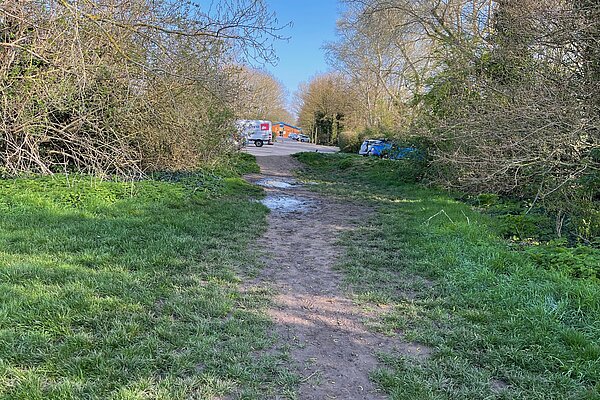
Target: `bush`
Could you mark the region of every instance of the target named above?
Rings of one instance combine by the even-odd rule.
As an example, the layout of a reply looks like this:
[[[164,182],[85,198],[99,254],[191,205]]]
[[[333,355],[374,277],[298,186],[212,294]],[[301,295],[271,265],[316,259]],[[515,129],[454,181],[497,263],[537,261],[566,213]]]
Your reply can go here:
[[[531,239],[547,241],[556,237],[553,224],[551,220],[547,215],[539,214],[524,214],[506,214],[497,216],[500,223],[500,234],[505,238],[509,238],[515,240],[524,240]]]
[[[364,136],[354,131],[343,131],[338,138],[338,145],[341,151],[345,153],[358,153],[363,140],[362,137]]]
[[[587,246],[567,247],[565,240],[560,241],[552,241],[545,245],[528,247],[525,251],[538,266],[548,270],[555,270],[575,278],[598,280],[600,279],[600,250]]]
[[[114,174],[138,177],[149,171],[176,170],[193,170],[219,163],[233,146],[228,139],[232,134],[236,110],[240,108],[238,97],[240,90],[237,68],[226,67],[236,51],[235,61],[242,63],[248,51],[268,58],[264,41],[255,39],[272,30],[268,25],[272,20],[262,2],[233,2],[206,14],[200,13],[188,2],[130,0],[107,7],[99,7],[93,2],[74,2],[21,1],[3,2],[0,8],[0,46],[7,55],[0,58],[0,111],[3,135],[0,145],[0,174],[12,176],[30,172],[48,174],[68,171],[105,176]],[[216,38],[225,24],[232,39]],[[209,27],[207,31],[198,32],[199,25]],[[235,24],[229,21],[235,15]]]

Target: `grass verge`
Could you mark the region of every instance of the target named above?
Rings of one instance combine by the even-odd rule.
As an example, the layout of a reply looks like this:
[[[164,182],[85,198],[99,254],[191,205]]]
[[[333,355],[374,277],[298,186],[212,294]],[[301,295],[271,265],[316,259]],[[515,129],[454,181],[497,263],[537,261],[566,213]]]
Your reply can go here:
[[[347,234],[342,241],[347,253],[339,266],[345,273],[349,290],[367,307],[385,311],[369,322],[373,329],[430,347],[432,351],[429,357],[417,359],[397,354],[380,354],[382,367],[373,373],[373,379],[394,399],[600,399],[600,285],[594,280],[576,279],[558,270],[547,270],[538,266],[529,254],[513,250],[499,235],[501,222],[495,217],[485,215],[441,192],[424,188],[414,183],[415,166],[409,162],[379,160],[349,155],[329,155],[306,153],[297,158],[307,165],[306,177],[323,182],[316,189],[362,201],[375,207],[373,218],[357,231]]]
[[[260,264],[247,250],[252,242],[264,232],[267,209],[250,199],[261,195],[261,190],[247,184],[240,178],[240,173],[255,169],[253,160],[245,157],[239,167],[218,171],[179,175],[161,175],[149,180],[133,183],[97,181],[86,176],[0,180],[0,399],[190,399],[233,398],[258,399],[291,393],[295,378],[284,368],[285,356],[268,351],[273,341],[270,332],[271,324],[260,310],[269,300],[265,293],[239,291],[240,273],[252,273]]]

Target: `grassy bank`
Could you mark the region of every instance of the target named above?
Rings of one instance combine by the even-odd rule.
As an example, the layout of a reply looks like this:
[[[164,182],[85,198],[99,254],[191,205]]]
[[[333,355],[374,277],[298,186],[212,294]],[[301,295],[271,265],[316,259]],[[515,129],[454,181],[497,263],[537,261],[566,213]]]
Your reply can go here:
[[[411,163],[380,160],[349,155],[326,155],[307,153],[297,157],[308,166],[307,177],[327,183],[318,189],[361,201],[374,207],[372,218],[359,230],[346,235],[342,241],[347,253],[339,267],[344,271],[349,289],[359,301],[379,312],[380,316],[369,322],[374,329],[431,348],[431,356],[422,360],[395,354],[381,354],[382,368],[374,373],[373,379],[395,399],[600,399],[600,285],[592,275],[579,280],[567,270],[543,267],[531,253],[511,245],[502,235],[505,230],[504,220],[485,214],[440,192],[424,188],[413,182],[419,168]],[[591,249],[585,260],[588,266],[599,260],[597,251]]]
[[[259,263],[246,249],[265,230],[266,209],[249,198],[261,196],[261,191],[243,181],[239,174],[258,168],[252,159],[245,158],[228,170],[179,175],[163,174],[145,181],[132,183],[98,181],[87,177],[65,177],[0,180],[0,399],[209,399],[229,394],[234,398],[266,398],[276,390],[285,392],[293,380],[282,365],[282,355],[262,352],[271,346],[270,323],[259,311],[268,299],[264,293],[243,293],[240,289],[240,273],[251,273]]]

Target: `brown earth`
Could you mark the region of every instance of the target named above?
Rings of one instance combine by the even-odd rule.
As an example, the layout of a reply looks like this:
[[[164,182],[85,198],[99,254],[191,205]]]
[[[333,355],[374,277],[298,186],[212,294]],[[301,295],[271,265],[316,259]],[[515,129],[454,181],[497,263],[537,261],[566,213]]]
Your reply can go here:
[[[274,306],[267,312],[275,323],[281,347],[289,346],[294,364],[292,368],[301,376],[302,382],[299,389],[299,399],[386,399],[385,395],[370,382],[369,375],[378,365],[376,355],[377,351],[396,352],[420,359],[429,356],[429,350],[419,345],[403,342],[400,337],[392,338],[368,331],[363,322],[371,315],[354,304],[341,288],[342,275],[333,269],[342,249],[335,245],[341,233],[368,222],[371,210],[361,205],[315,193],[306,186],[293,186],[285,189],[266,188],[268,198],[292,198],[302,200],[297,210],[273,210],[268,217],[269,228],[262,243],[273,243],[263,249],[268,255],[265,260],[266,266],[258,278],[247,284],[248,288],[266,285],[275,290]],[[293,182],[293,171],[302,167],[296,160],[288,156],[256,157],[263,173],[247,177],[252,183],[269,178],[278,181]]]

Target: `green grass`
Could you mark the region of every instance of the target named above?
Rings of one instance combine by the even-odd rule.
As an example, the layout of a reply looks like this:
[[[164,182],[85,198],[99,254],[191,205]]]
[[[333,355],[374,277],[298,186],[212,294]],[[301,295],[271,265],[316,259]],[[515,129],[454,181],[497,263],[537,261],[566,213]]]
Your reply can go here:
[[[347,253],[338,267],[344,272],[349,291],[366,307],[385,304],[388,311],[368,322],[373,329],[430,347],[433,355],[424,361],[405,356],[381,354],[382,367],[373,373],[373,379],[394,399],[600,399],[600,286],[596,280],[576,279],[560,270],[544,269],[529,252],[517,251],[500,235],[503,222],[496,217],[485,215],[439,191],[427,189],[413,182],[418,167],[409,162],[368,159],[350,155],[327,155],[307,153],[297,157],[308,166],[305,177],[325,183],[316,189],[362,201],[376,210],[362,228],[346,235],[341,242]],[[600,260],[596,251],[590,256],[590,260]]]
[[[269,293],[240,290],[241,276],[251,274],[260,267],[259,262],[247,249],[265,230],[267,209],[250,198],[262,196],[261,190],[246,184],[239,173],[257,169],[252,160],[245,156],[239,166],[226,170],[180,175],[163,174],[150,180],[132,183],[98,181],[88,177],[23,178],[0,181],[0,399],[199,399],[222,398],[262,399],[275,395],[292,395],[296,377],[285,369],[286,355],[272,351],[271,323],[261,310],[269,301]]]

